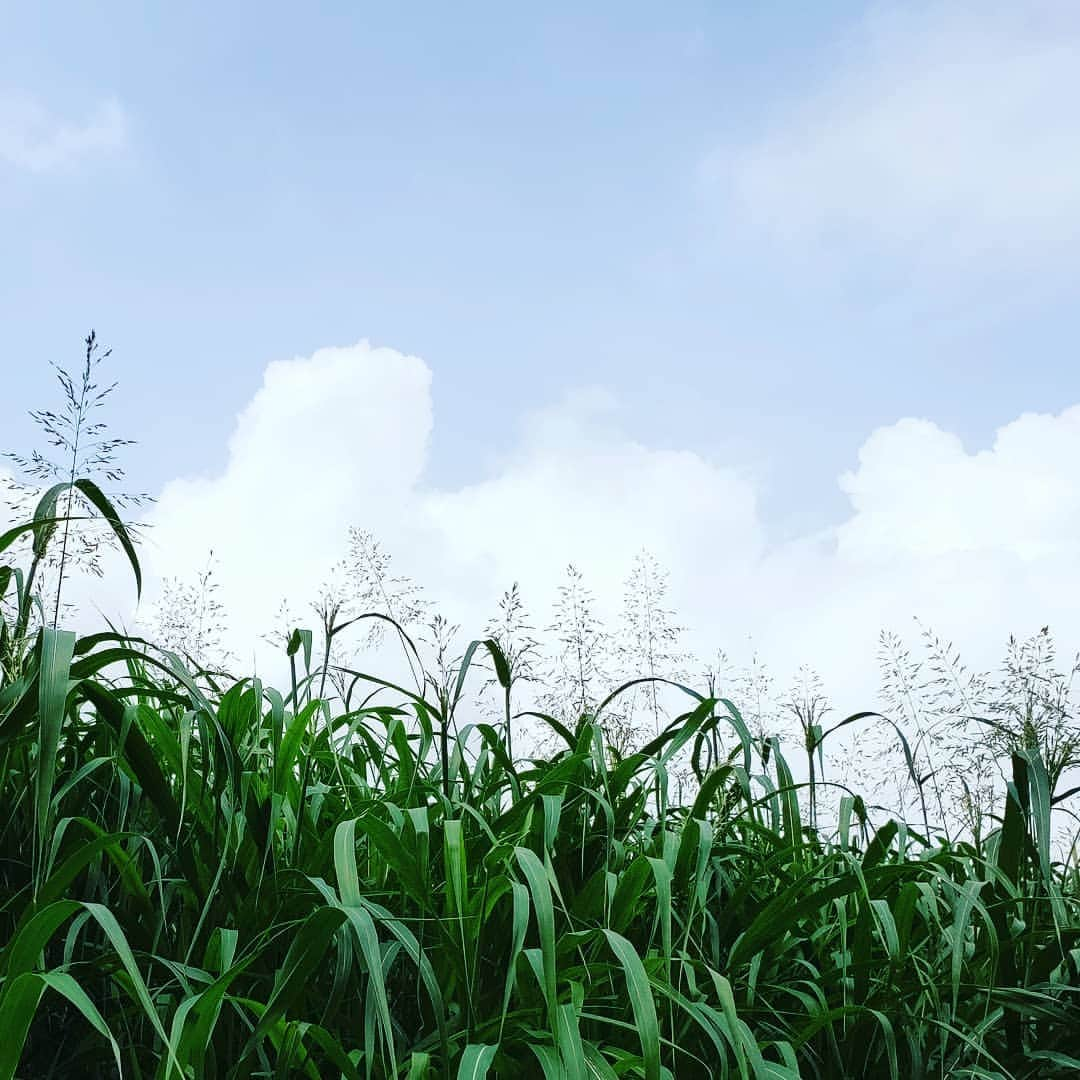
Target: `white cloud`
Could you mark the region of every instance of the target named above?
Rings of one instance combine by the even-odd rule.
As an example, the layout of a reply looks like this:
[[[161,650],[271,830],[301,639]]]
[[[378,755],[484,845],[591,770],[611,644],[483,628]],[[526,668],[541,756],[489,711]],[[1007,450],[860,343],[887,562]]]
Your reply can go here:
[[[722,566],[712,564],[714,554],[722,553],[727,565],[744,565],[756,559],[763,545],[753,485],[740,471],[714,464],[691,452],[650,448],[626,436],[616,424],[609,400],[595,394],[572,396],[557,407],[536,412],[529,420],[521,444],[495,477],[461,490],[426,495],[424,502],[433,525],[443,537],[442,549],[461,562],[480,564],[490,581],[508,584],[515,579],[546,594],[572,560],[605,598],[619,602],[623,578],[635,553],[646,546],[670,567],[693,567],[696,575],[724,573]]]
[[[117,152],[125,147],[128,137],[128,123],[126,113],[118,101],[110,98],[97,103],[82,122],[73,123],[57,118],[36,99],[25,93],[0,94],[0,161],[31,172],[45,172],[65,168],[86,157]]]
[[[878,6],[836,50],[832,67],[777,114],[758,137],[715,151],[703,169],[710,189],[723,193],[726,211],[763,229],[791,250],[839,253],[887,252],[922,268],[967,266],[989,257],[996,268],[1071,251],[1080,227],[1080,119],[1074,104],[1080,96],[1080,7],[1053,1],[1032,4],[965,3]]]
[[[430,373],[420,359],[363,343],[353,347],[320,349],[309,358],[274,362],[267,367],[261,387],[237,419],[224,471],[218,476],[174,481],[165,486],[152,515],[153,527],[147,546],[148,564],[157,575],[189,575],[204,565],[210,548],[220,560],[222,582],[228,596],[238,639],[247,641],[270,627],[272,615],[282,597],[309,599],[341,549],[347,526],[367,520],[378,530],[408,522],[425,457],[431,424]]]
[[[1080,446],[1080,407],[1073,407],[1056,416],[1027,414],[1000,429],[991,449],[968,455],[958,438],[925,421],[905,420],[874,433],[859,451],[859,469],[841,477],[841,485],[851,499],[856,514],[839,529],[840,552],[853,558],[887,560],[900,556],[927,557],[984,553],[1008,555],[1030,565],[1075,549],[1074,526],[1080,522],[1080,494],[1070,460]]]
[[[748,637],[784,678],[804,662],[817,665],[838,695],[838,707],[852,710],[876,703],[876,635],[885,626],[911,634],[915,614],[953,640],[979,665],[996,664],[1009,633],[1027,634],[1050,622],[1064,647],[1080,642],[1080,586],[1072,570],[1080,559],[1080,504],[1069,468],[1080,456],[1080,406],[1056,415],[1026,415],[1000,429],[990,449],[968,453],[956,437],[927,421],[903,420],[870,434],[841,484],[851,501],[851,512],[835,529],[789,543],[769,544],[756,507],[756,483],[743,470],[689,452],[651,447],[622,432],[613,402],[598,391],[580,394],[529,417],[518,445],[487,480],[455,490],[431,490],[422,480],[432,424],[431,373],[419,358],[363,344],[269,365],[262,387],[240,416],[221,475],[167,484],[153,515],[157,524],[146,555],[154,573],[191,573],[214,547],[242,656],[285,594],[302,605],[341,552],[348,524],[367,526],[383,539],[401,570],[421,581],[468,634],[478,634],[502,590],[517,578],[541,626],[565,562],[576,561],[610,612],[619,607],[623,579],[635,552],[647,545],[671,568],[675,604],[703,656],[720,646],[745,659]]]

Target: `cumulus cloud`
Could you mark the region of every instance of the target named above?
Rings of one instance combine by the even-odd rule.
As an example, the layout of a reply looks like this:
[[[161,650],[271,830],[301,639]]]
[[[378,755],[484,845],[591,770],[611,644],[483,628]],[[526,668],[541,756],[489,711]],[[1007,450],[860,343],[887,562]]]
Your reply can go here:
[[[1009,633],[1027,634],[1050,622],[1064,646],[1080,640],[1080,588],[1072,571],[1080,554],[1080,501],[1068,473],[1080,453],[1080,406],[1055,415],[1024,415],[1001,429],[989,448],[969,452],[955,436],[928,421],[905,419],[870,434],[840,482],[852,505],[844,520],[820,534],[772,544],[758,510],[755,479],[743,469],[684,450],[653,448],[623,431],[615,402],[601,391],[582,392],[527,418],[517,444],[486,480],[454,489],[433,489],[423,479],[433,415],[431,373],[421,359],[364,343],[269,365],[261,388],[238,418],[224,470],[216,476],[173,481],[161,493],[146,554],[154,575],[193,573],[215,548],[240,656],[246,654],[284,595],[300,608],[342,553],[348,525],[371,528],[394,554],[397,567],[423,583],[449,616],[477,634],[502,590],[517,579],[542,625],[566,562],[576,561],[610,614],[620,605],[622,583],[635,553],[647,546],[671,569],[674,601],[701,656],[723,647],[742,660],[754,646],[784,677],[805,662],[819,667],[845,710],[876,704],[876,641],[883,626],[911,634],[915,615],[954,639],[978,666],[996,663]]]
[[[752,483],[738,470],[717,466],[690,452],[648,448],[621,432],[613,399],[599,391],[580,392],[527,418],[518,444],[490,478],[455,490],[433,490],[422,479],[432,424],[431,373],[422,360],[363,342],[350,348],[321,349],[310,357],[269,364],[261,387],[238,418],[223,471],[217,476],[178,479],[165,486],[152,515],[145,556],[153,577],[194,575],[213,548],[239,640],[246,644],[268,626],[282,597],[298,608],[310,599],[342,553],[349,525],[372,530],[394,554],[398,567],[415,577],[465,630],[479,631],[501,592],[515,580],[545,605],[570,560],[580,565],[612,615],[619,603],[623,578],[635,553],[645,545],[671,566],[687,566],[714,581],[756,557],[762,543]]]
[[[189,576],[205,564],[210,548],[218,558],[238,640],[269,629],[273,613],[282,598],[310,599],[341,550],[347,526],[368,521],[376,529],[404,528],[411,519],[431,427],[430,372],[420,359],[364,343],[353,347],[320,349],[309,358],[273,362],[266,368],[263,383],[237,419],[224,470],[218,476],[178,479],[166,485],[154,510],[146,550],[154,574]]]
[[[622,580],[635,553],[645,546],[669,566],[694,567],[694,578],[714,580],[726,567],[751,563],[761,551],[762,538],[753,483],[742,471],[712,463],[689,451],[651,448],[627,436],[619,427],[610,399],[596,393],[572,395],[558,406],[535,412],[527,422],[520,445],[493,478],[456,491],[426,493],[424,503],[429,518],[454,560],[480,565],[490,580],[508,583],[514,579],[548,592],[569,562],[574,561],[604,598],[619,598]]]
[[[32,96],[22,93],[0,94],[0,160],[16,168],[38,173],[66,168],[85,158],[120,151],[125,147],[128,137],[128,124],[126,112],[117,100],[110,98],[97,103],[81,122],[71,122],[57,117]]]
[[[854,516],[839,529],[840,552],[852,558],[889,560],[901,555],[922,558],[959,554],[1004,553],[1027,565],[1068,553],[1076,547],[1075,526],[1080,520],[1080,496],[1070,458],[1080,446],[1080,408],[1074,406],[1055,416],[1027,414],[999,429],[992,447],[969,455],[958,438],[927,421],[907,419],[872,434],[859,451],[859,467],[841,477],[841,485],[852,501]]]
[[[998,267],[1070,252],[1080,226],[1080,191],[1073,179],[1080,168],[1080,125],[1074,103],[1080,93],[1080,11],[1076,5],[1049,0],[1034,4],[985,3],[878,5],[835,49],[826,72],[775,113],[763,132],[741,144],[719,148],[704,165],[707,182],[733,215],[754,224],[789,248],[821,253],[885,252],[924,268],[968,266],[990,256]]]

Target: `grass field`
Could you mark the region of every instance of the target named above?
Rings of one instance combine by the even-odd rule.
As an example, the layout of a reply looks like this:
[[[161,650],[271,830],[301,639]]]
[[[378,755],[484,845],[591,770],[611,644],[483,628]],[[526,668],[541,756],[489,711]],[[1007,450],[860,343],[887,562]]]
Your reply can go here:
[[[561,749],[545,760],[510,760],[504,723],[459,724],[456,707],[487,665],[505,685],[507,668],[494,642],[475,642],[450,680],[429,680],[423,695],[356,672],[346,704],[325,698],[326,673],[303,630],[289,640],[290,681],[282,688],[189,672],[175,656],[110,630],[80,638],[32,615],[33,572],[10,565],[0,571],[7,612],[0,634],[0,1080],[17,1077],[520,1077],[1066,1077],[1080,1073],[1080,919],[1076,873],[1051,861],[1051,785],[1036,751],[1014,754],[1008,794],[991,833],[977,845],[942,840],[867,810],[861,798],[822,784],[815,802],[838,808],[827,836],[801,820],[797,786],[778,744],[754,745],[734,702],[679,689],[685,708],[655,740],[622,758],[604,744],[601,710],[571,726],[537,715],[530,722],[553,731]],[[54,538],[58,500],[45,497],[31,529],[0,538],[8,555],[29,535],[36,560]],[[696,772],[686,806],[671,802],[667,771],[677,756]],[[127,534],[104,499],[99,507],[123,541]]]

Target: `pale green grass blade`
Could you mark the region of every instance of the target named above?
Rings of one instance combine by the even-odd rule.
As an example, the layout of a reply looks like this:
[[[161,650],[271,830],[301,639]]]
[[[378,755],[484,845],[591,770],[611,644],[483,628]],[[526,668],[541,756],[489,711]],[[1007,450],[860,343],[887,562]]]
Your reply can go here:
[[[604,929],[604,933],[613,952],[623,968],[627,991],[631,1004],[634,1021],[639,1034],[644,1062],[646,1080],[660,1080],[660,1048],[659,1025],[649,982],[641,961],[630,942],[612,930]]]

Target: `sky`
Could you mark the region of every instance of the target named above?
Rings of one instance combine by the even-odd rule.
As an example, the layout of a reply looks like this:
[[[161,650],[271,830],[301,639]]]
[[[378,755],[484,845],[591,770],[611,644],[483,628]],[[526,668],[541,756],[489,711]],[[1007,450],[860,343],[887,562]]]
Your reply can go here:
[[[26,409],[52,402],[51,362],[75,363],[90,326],[112,347],[115,431],[139,442],[127,461],[133,486],[156,493],[148,596],[163,575],[190,573],[215,548],[239,639],[255,633],[282,594],[311,593],[354,523],[375,529],[408,572],[429,585],[465,626],[476,625],[515,578],[541,610],[571,558],[613,607],[634,553],[647,546],[671,569],[673,598],[698,650],[758,648],[782,671],[814,663],[853,709],[874,692],[876,633],[887,625],[909,634],[917,614],[978,659],[994,659],[1008,637],[1051,623],[1065,648],[1080,647],[1080,484],[1080,369],[1075,354],[1080,252],[1080,7],[1071,3],[824,3],[515,5],[4,4],[0,49],[0,315],[5,443],[21,449],[34,437]]]

